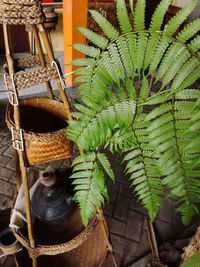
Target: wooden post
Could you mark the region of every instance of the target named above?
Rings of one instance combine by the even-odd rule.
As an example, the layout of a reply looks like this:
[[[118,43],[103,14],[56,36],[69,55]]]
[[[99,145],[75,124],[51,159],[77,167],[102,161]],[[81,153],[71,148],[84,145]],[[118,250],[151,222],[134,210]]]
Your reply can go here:
[[[22,175],[22,180],[24,187],[25,203],[26,215],[27,219],[28,235],[30,242],[31,249],[35,247],[35,242],[33,236],[32,221],[31,217],[30,204],[30,199],[28,183],[27,170],[25,166],[24,159],[24,152],[20,150],[17,150],[19,158],[20,167]],[[3,24],[4,39],[5,45],[7,63],[8,63],[9,74],[11,75],[15,73],[14,66],[14,61],[10,45],[9,34],[9,26],[5,24]],[[21,126],[20,125],[20,118],[19,107],[18,105],[14,105],[14,119],[16,127],[16,130],[20,130]],[[33,257],[32,260],[33,267],[37,267],[37,261],[36,257]],[[19,171],[19,166],[17,166],[17,170],[15,171]],[[19,185],[19,181],[17,181],[18,187]],[[16,164],[18,164],[18,157],[17,160]]]
[[[33,31],[33,35],[35,39],[36,43],[36,46],[38,50],[38,52],[40,59],[42,68],[45,68],[46,67],[46,63],[45,58],[41,44],[39,36],[37,27],[35,26],[37,25],[31,25],[32,31]],[[50,82],[46,82],[46,87],[48,92],[49,98],[53,99],[53,95],[51,86]]]
[[[54,60],[55,60],[54,57],[53,53],[52,48],[50,45],[48,37],[43,25],[42,24],[38,24],[38,26],[39,32],[43,41],[45,48],[46,49],[48,58],[50,62],[51,65]],[[71,120],[72,120],[72,117],[70,113],[71,112],[70,107],[70,105],[65,92],[64,91],[61,85],[60,79],[59,78],[57,79],[56,80],[59,91],[61,95],[62,100],[67,113],[68,119]]]
[[[88,0],[80,0],[82,1],[74,0],[67,0],[63,1],[63,21],[64,43],[64,48],[65,64],[69,64],[71,63],[71,61],[77,58],[85,57],[85,55],[74,49],[70,46],[68,45],[71,45],[75,43],[79,43],[86,44],[86,38],[76,29],[73,28],[76,27],[86,27],[87,25],[87,14]],[[75,78],[75,75],[66,75],[66,80],[71,87]],[[77,67],[69,65],[69,66],[65,65],[65,72],[66,74],[71,72],[75,70]]]

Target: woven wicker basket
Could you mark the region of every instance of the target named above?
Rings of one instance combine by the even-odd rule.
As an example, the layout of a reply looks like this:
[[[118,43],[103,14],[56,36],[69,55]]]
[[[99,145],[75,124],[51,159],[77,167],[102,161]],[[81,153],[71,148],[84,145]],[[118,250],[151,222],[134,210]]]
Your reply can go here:
[[[101,267],[107,254],[107,246],[99,218],[98,216],[94,216],[89,223],[87,228],[84,228],[81,221],[79,209],[77,209],[68,222],[64,225],[62,229],[58,227],[50,228],[53,227],[37,222],[35,225],[35,235],[36,239],[41,245],[37,245],[35,249],[30,250],[28,240],[24,237],[25,233],[19,232],[15,233],[17,238],[23,245],[26,249],[16,254],[16,263],[18,267],[31,267],[31,260],[28,255],[28,250],[30,254],[38,256],[37,260],[38,264],[38,267],[56,267],[60,266],[65,267]],[[49,245],[53,243],[55,245]]]
[[[23,134],[27,164],[31,166],[59,159],[70,158],[72,154],[73,143],[66,138],[65,130],[67,126],[66,119],[67,121],[67,113],[63,106],[62,102],[57,100],[43,97],[39,97],[35,98],[31,98],[20,100],[19,104],[20,106],[21,128],[23,129]],[[15,138],[19,139],[20,138],[19,134],[16,130],[13,115],[13,107],[8,103],[6,114],[6,123],[10,130],[13,126]]]

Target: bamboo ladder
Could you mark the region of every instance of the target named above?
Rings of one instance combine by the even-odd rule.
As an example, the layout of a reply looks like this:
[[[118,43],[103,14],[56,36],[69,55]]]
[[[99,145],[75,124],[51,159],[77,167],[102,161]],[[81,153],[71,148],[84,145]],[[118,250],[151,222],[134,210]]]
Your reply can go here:
[[[13,115],[15,126],[16,137],[13,138],[13,142],[16,164],[16,180],[17,192],[18,192],[21,184],[20,179],[20,172],[21,170],[22,184],[24,185],[25,203],[27,221],[28,235],[30,247],[33,251],[36,246],[34,238],[30,207],[30,199],[28,183],[27,169],[27,165],[23,143],[24,141],[21,127],[20,108],[19,109],[20,104],[18,100],[18,90],[26,88],[39,83],[45,82],[50,100],[54,98],[50,82],[51,79],[56,79],[57,85],[63,102],[63,106],[66,111],[69,120],[73,119],[70,113],[70,105],[64,90],[63,89],[63,82],[49,42],[48,37],[43,25],[44,19],[40,1],[38,0],[0,0],[0,21],[3,25],[3,29],[7,63],[8,65],[8,73],[5,77],[5,82],[7,86],[9,101],[13,108]],[[20,74],[16,74],[12,40],[11,36],[10,25],[27,24],[31,25],[39,56],[34,56],[19,60],[19,62],[27,67],[32,67],[38,65],[42,67],[40,71],[33,72],[29,72],[28,79],[25,79],[26,86],[21,83],[20,78],[24,78],[24,76]],[[106,230],[105,224],[106,224],[101,210],[96,207],[97,212],[100,214],[101,221],[101,225],[108,249],[110,252],[115,266],[117,266],[112,250]],[[41,43],[41,38],[43,42],[47,53],[49,64],[46,63],[45,55],[44,55]],[[32,266],[37,267],[37,256],[31,255],[32,261]],[[36,75],[40,74],[40,80],[33,82],[34,78],[33,75]],[[29,78],[33,81],[29,85]]]

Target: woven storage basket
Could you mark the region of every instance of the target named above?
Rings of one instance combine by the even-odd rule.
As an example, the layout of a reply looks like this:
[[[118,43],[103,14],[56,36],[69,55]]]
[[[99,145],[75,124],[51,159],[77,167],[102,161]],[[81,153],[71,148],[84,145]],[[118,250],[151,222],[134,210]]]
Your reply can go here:
[[[16,238],[27,248],[16,254],[16,263],[18,267],[31,267],[31,260],[28,255],[28,250],[30,254],[39,256],[37,259],[38,267],[56,267],[60,266],[65,267],[101,267],[107,254],[107,246],[99,218],[98,216],[94,216],[90,221],[87,228],[84,228],[81,221],[79,209],[78,208],[61,230],[59,227],[50,228],[53,227],[37,222],[35,225],[35,235],[37,242],[44,245],[39,245],[34,249],[30,251],[28,240],[24,236],[25,232],[16,232]],[[49,245],[53,243],[55,245]]]
[[[19,101],[20,108],[21,126],[23,130],[23,134],[27,164],[31,166],[59,159],[70,158],[72,154],[73,143],[66,138],[65,130],[67,126],[67,113],[63,106],[63,103],[57,100],[43,97],[38,97],[36,98],[30,98]],[[8,103],[6,114],[6,123],[10,130],[13,126],[15,138],[20,139],[19,134],[16,130],[13,115],[13,107]]]

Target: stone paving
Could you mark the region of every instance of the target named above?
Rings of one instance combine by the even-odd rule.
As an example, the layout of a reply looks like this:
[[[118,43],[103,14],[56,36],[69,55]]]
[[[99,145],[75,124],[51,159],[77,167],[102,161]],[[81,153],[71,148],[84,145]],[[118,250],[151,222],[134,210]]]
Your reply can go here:
[[[151,252],[149,244],[145,219],[147,215],[146,211],[141,206],[133,196],[130,188],[128,179],[124,175],[123,170],[123,166],[119,155],[115,154],[109,154],[109,158],[115,171],[116,182],[114,185],[111,180],[107,179],[107,183],[110,199],[109,203],[106,203],[104,210],[104,214],[109,227],[110,236],[118,266],[123,267],[144,267],[151,258],[150,252]],[[15,192],[15,164],[14,160],[10,134],[4,121],[5,110],[6,106],[5,101],[1,101],[0,104],[0,210],[1,210],[11,207]],[[159,245],[179,235],[186,228],[181,224],[180,216],[175,213],[175,209],[170,200],[165,200],[164,205],[160,210],[154,224],[157,241]],[[9,267],[15,266],[12,257],[4,257],[2,260],[2,266]],[[63,160],[50,163],[51,166],[55,168],[63,167],[67,165],[67,160]],[[104,263],[104,267],[112,267],[113,263],[109,255]],[[44,164],[37,167],[44,170],[48,164]],[[78,155],[76,147],[74,155]],[[169,266],[179,266],[173,264]]]

